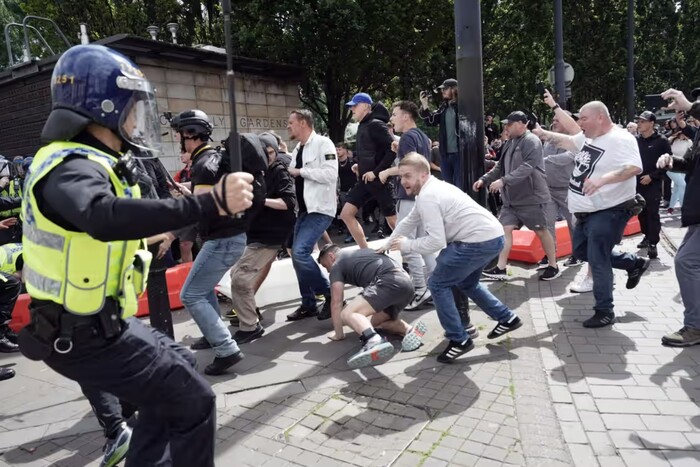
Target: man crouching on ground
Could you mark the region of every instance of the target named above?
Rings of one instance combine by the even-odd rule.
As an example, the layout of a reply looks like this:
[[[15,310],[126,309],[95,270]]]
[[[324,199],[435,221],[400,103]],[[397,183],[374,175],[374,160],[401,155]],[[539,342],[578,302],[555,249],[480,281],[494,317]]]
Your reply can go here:
[[[482,269],[499,254],[504,245],[504,231],[497,219],[460,189],[431,176],[429,163],[424,157],[416,153],[409,153],[399,162],[399,170],[402,185],[408,194],[416,196],[416,201],[411,213],[399,223],[383,248],[423,254],[439,253],[436,267],[428,283],[441,324],[449,341],[447,347],[437,358],[440,363],[451,363],[459,356],[473,349],[474,343],[463,326],[452,293],[452,287],[457,287],[489,316],[499,323],[487,336],[491,340],[521,327],[522,321],[479,282]],[[406,239],[405,234],[418,225],[422,225],[426,235],[415,239]]]
[[[389,359],[394,353],[393,345],[377,333],[376,329],[403,336],[402,351],[416,350],[422,343],[421,339],[426,330],[426,325],[420,320],[412,327],[398,317],[400,312],[412,301],[415,291],[410,277],[397,262],[389,256],[370,249],[344,250],[333,244],[327,244],[320,251],[318,262],[330,273],[331,295],[331,313],[334,329],[328,336],[333,341],[345,339],[343,326],[348,324],[360,337],[362,348],[348,360],[348,365],[353,368],[358,368],[381,363]],[[343,301],[345,284],[363,287],[363,291],[343,308]]]

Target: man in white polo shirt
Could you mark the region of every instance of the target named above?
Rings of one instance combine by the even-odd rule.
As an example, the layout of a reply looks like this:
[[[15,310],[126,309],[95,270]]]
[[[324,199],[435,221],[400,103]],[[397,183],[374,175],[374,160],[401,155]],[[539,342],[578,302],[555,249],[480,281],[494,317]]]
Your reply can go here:
[[[401,183],[408,195],[416,195],[415,205],[409,215],[399,223],[383,249],[399,250],[403,253],[431,254],[439,252],[436,262],[436,267],[428,282],[429,288],[442,326],[449,341],[447,346],[437,359],[442,363],[451,363],[459,356],[473,349],[474,345],[467,331],[464,327],[455,303],[452,288],[457,287],[498,324],[487,336],[492,339],[519,328],[522,324],[520,319],[479,282],[483,268],[499,254],[505,243],[503,227],[495,217],[460,189],[430,175],[430,166],[426,158],[417,153],[409,153],[399,163]],[[423,225],[426,235],[413,239],[406,238],[407,234],[414,231],[418,225]]]
[[[584,261],[588,261],[593,275],[594,316],[583,322],[583,327],[598,328],[614,323],[613,300],[613,268],[628,270],[627,288],[632,289],[638,284],[641,276],[649,266],[649,260],[629,253],[614,252],[613,248],[621,239],[628,221],[638,207],[636,199],[636,177],[643,170],[637,140],[628,132],[612,123],[607,107],[602,102],[592,101],[581,107],[578,124],[583,131],[573,136],[550,132],[537,128],[533,131],[543,139],[565,149],[575,151],[575,166],[569,183],[568,206],[577,219],[573,241],[574,256]],[[556,116],[560,121],[571,119],[561,108],[555,108]]]

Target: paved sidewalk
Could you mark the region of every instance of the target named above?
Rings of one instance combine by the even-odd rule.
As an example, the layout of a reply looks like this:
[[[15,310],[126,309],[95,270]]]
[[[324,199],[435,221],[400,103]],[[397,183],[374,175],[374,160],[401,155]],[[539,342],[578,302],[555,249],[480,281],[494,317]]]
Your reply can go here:
[[[285,324],[284,317],[297,303],[280,304],[263,309],[266,336],[242,347],[247,356],[234,374],[210,379],[218,395],[217,465],[304,465],[489,466],[512,465],[643,466],[700,465],[700,371],[700,347],[679,350],[660,346],[660,336],[682,325],[682,311],[672,264],[673,243],[679,244],[683,234],[676,217],[664,217],[665,242],[649,272],[635,291],[624,290],[625,274],[616,272],[615,303],[620,322],[610,329],[584,330],[579,323],[591,314],[592,295],[570,293],[567,286],[586,269],[573,267],[553,282],[539,282],[533,268],[514,267],[511,282],[489,284],[489,288],[524,319],[523,328],[493,343],[484,337],[495,324],[477,309],[472,315],[482,334],[475,350],[452,365],[438,364],[434,357],[445,343],[434,310],[404,314],[404,320],[426,319],[429,327],[424,346],[416,352],[396,354],[388,363],[374,368],[350,371],[344,361],[359,345],[355,336],[334,344],[325,337],[330,324],[312,319]],[[19,376],[0,384],[0,466],[99,466],[103,437],[76,385],[58,376],[44,366],[15,355],[0,355],[0,365],[13,365]],[[177,338],[187,344],[200,335],[186,312],[175,312]],[[638,236],[623,241],[622,248],[634,251]],[[211,351],[199,351],[197,357],[201,364],[212,359]]]

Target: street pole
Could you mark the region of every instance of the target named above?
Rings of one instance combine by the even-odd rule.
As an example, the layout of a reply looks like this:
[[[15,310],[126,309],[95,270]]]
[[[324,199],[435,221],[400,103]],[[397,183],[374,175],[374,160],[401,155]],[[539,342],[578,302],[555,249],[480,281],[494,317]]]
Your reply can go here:
[[[563,26],[563,13],[562,0],[554,0],[554,10],[555,54],[555,82],[557,98],[557,102],[563,109],[567,110],[566,87],[564,73],[564,49]]]
[[[626,91],[627,99],[627,121],[633,121],[635,116],[635,92],[634,69],[634,31],[635,27],[634,10],[635,5],[634,0],[628,0],[627,23],[627,87]]]
[[[471,187],[484,173],[485,150],[484,145],[484,117],[482,59],[481,12],[479,0],[455,0],[456,69],[459,86],[458,100],[460,149],[462,159],[463,185],[462,189],[481,205],[486,207],[486,192],[485,187],[475,193]]]
[[[237,129],[237,121],[235,95],[235,80],[233,66],[233,54],[231,18],[231,0],[222,0],[222,6],[224,18],[224,25],[225,43],[227,58],[227,80],[229,99],[230,128],[228,149],[231,163],[231,168],[233,172],[238,172],[242,170],[242,162],[240,140]]]

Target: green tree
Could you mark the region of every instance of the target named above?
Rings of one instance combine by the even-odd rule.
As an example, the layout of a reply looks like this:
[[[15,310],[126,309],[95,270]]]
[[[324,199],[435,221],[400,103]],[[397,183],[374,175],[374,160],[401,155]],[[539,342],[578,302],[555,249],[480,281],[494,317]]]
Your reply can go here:
[[[447,0],[406,2],[395,0],[361,0],[350,2],[331,0],[318,0],[306,2],[258,0],[238,3],[236,7],[236,41],[239,54],[300,65],[305,68],[306,78],[301,88],[301,102],[320,115],[332,139],[336,141],[342,140],[350,116],[344,104],[357,91],[369,92],[377,100],[399,97],[416,97],[420,89],[435,85],[433,64],[453,61],[454,53],[441,59],[447,37],[451,39],[453,52],[453,3]]]

